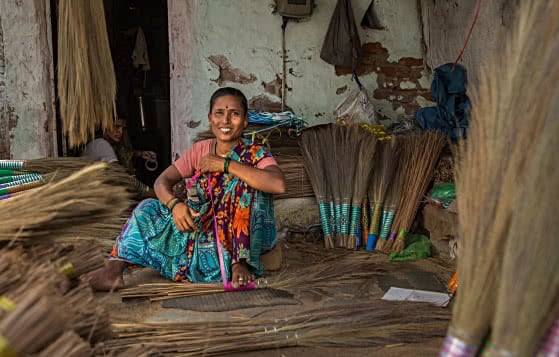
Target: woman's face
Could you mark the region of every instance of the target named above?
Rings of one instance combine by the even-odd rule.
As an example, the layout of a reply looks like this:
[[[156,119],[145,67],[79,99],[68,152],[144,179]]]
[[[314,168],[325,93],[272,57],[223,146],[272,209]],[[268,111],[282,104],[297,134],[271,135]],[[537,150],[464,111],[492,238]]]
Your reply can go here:
[[[244,111],[240,101],[237,97],[231,96],[223,96],[217,98],[214,103],[211,111],[208,115],[209,122],[212,130],[218,141],[225,142],[237,142],[241,136],[242,132],[248,125],[247,115]]]
[[[106,135],[109,139],[115,143],[119,143],[122,139],[124,134],[124,132],[126,129],[126,121],[121,119],[117,119],[113,124],[111,128],[107,131]]]

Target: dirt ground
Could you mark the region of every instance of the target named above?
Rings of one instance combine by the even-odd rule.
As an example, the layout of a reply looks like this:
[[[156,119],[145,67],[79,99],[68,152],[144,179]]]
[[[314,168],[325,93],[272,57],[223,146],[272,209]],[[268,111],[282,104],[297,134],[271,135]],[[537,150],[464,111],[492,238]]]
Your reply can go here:
[[[160,302],[150,302],[146,300],[122,300],[119,294],[96,294],[97,298],[102,301],[114,322],[132,322],[195,321],[222,320],[228,317],[233,318],[238,316],[249,317],[289,316],[303,309],[316,308],[330,304],[350,304],[357,299],[374,301],[381,298],[390,286],[445,292],[445,285],[454,270],[454,266],[442,259],[436,257],[420,261],[403,263],[393,263],[389,265],[390,269],[378,278],[366,279],[356,284],[329,288],[319,291],[300,291],[295,294],[298,305],[267,306],[222,312],[199,312],[188,310],[163,308]],[[301,356],[305,357],[318,356],[322,357],[347,356],[432,356],[437,354],[443,337],[437,337],[420,344],[410,344],[403,340],[398,344],[365,348],[328,348],[292,347],[261,351],[246,352],[229,355],[249,357],[254,356],[277,357]],[[317,239],[290,236],[281,241],[283,253],[282,270],[296,271],[320,261],[327,257],[346,254],[373,254],[372,259],[387,260],[387,256],[379,253],[350,252],[342,249],[326,250]],[[148,269],[141,269],[125,274],[126,286],[132,286],[142,283],[164,281],[157,273]],[[266,272],[267,276],[272,276],[278,272]]]

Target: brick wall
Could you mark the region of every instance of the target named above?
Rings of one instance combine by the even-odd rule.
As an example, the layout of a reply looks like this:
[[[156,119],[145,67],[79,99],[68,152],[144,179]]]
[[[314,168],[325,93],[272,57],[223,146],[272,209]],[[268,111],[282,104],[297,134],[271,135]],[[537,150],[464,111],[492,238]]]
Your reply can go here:
[[[359,76],[365,76],[369,74],[375,73],[377,77],[377,83],[378,87],[372,92],[373,99],[380,100],[386,100],[390,102],[394,110],[401,107],[404,111],[404,117],[411,118],[417,109],[421,108],[420,104],[422,99],[431,101],[430,88],[425,82],[419,80],[426,75],[422,58],[417,58],[407,57],[401,58],[397,61],[389,61],[389,51],[379,42],[374,43],[366,43],[362,45],[363,53],[362,61],[356,71]],[[351,68],[336,67],[336,75],[346,75],[351,73]]]

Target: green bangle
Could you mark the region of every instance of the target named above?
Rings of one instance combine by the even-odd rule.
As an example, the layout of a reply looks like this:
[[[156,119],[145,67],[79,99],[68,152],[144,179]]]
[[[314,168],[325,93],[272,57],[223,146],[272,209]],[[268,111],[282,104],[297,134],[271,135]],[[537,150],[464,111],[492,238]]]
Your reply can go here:
[[[176,198],[175,198],[168,207],[171,212],[172,212],[174,207],[179,203],[179,200]]]
[[[229,173],[229,165],[231,160],[232,159],[228,157],[224,159],[224,173],[227,174]]]

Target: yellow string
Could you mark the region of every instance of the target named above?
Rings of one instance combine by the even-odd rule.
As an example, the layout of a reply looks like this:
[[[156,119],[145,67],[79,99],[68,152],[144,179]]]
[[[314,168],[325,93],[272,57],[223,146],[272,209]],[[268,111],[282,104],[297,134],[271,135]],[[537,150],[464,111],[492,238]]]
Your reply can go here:
[[[17,357],[17,355],[13,349],[11,347],[8,340],[0,334],[0,357]]]
[[[66,262],[62,263],[58,270],[70,279],[72,279],[75,277],[76,273],[74,268],[71,262],[69,261],[64,261]]]
[[[0,296],[0,310],[3,310],[7,312],[11,312],[11,311],[15,310],[16,306],[14,302],[10,299],[4,296]]]

